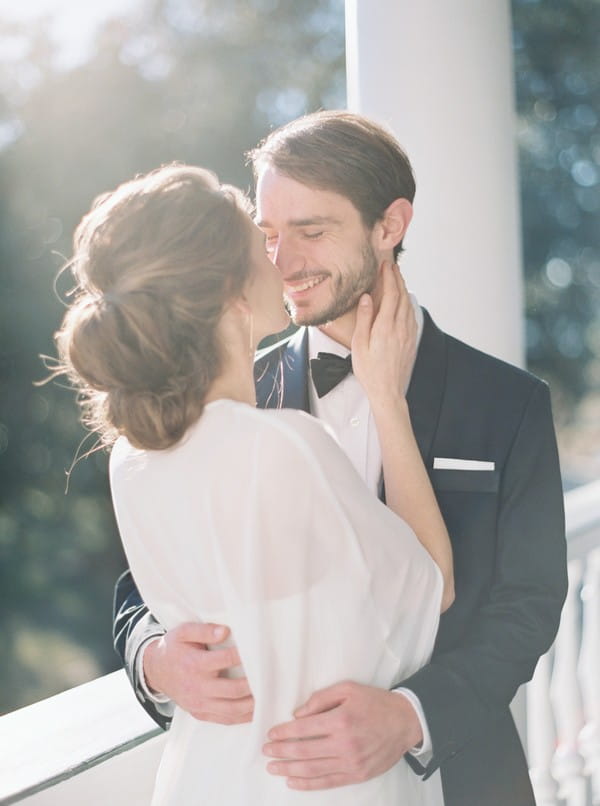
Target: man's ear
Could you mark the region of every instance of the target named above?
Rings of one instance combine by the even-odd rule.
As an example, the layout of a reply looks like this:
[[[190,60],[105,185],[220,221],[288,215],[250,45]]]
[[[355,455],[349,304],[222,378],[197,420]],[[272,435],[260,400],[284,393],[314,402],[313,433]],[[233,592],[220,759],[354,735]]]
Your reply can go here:
[[[375,240],[373,245],[376,249],[383,250],[393,250],[405,236],[407,230],[413,215],[413,208],[411,203],[406,199],[402,198],[398,198],[391,203],[385,210],[381,219],[377,223],[374,228],[373,233]]]

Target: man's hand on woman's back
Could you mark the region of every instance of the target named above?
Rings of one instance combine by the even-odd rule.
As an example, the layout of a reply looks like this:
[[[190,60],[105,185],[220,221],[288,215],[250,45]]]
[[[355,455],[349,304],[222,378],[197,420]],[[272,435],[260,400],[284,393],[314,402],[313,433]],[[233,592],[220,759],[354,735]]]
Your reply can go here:
[[[237,724],[252,721],[254,702],[246,677],[231,678],[224,676],[227,671],[240,666],[239,654],[234,646],[219,648],[215,646],[225,641],[229,634],[228,628],[220,625],[194,623],[190,622],[181,624],[148,644],[144,650],[143,665],[145,680],[148,687],[156,692],[166,695],[180,707],[198,719],[223,724]]]

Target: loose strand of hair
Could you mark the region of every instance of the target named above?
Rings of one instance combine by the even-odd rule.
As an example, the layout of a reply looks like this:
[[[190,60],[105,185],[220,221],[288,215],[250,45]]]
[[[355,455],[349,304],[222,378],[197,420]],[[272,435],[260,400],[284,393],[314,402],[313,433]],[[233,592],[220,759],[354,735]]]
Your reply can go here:
[[[64,494],[67,495],[68,493],[71,475],[76,465],[82,460],[87,458],[105,447],[102,437],[98,437],[96,432],[88,432],[81,440],[78,445],[73,458],[69,467],[65,472],[66,480],[65,490]],[[91,448],[83,454],[79,456],[79,452],[86,441],[92,436],[97,436],[97,440]]]

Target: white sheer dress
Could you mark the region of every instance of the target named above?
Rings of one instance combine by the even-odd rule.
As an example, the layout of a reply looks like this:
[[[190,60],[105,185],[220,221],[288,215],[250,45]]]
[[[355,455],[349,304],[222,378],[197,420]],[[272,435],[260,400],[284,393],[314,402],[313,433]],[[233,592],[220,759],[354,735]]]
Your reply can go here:
[[[260,411],[241,403],[222,400],[208,404],[201,418],[175,447],[162,451],[137,451],[122,437],[113,448],[110,466],[112,493],[120,532],[132,573],[149,608],[167,629],[190,619],[229,624],[255,699],[254,721],[231,727],[199,721],[177,708],[157,777],[152,806],[417,806],[426,802],[422,784],[403,759],[385,774],[364,783],[325,791],[299,792],[288,789],[284,778],[268,774],[262,748],[271,726],[291,719],[293,710],[317,690],[347,679],[388,689],[429,660],[437,630],[442,590],[441,573],[408,526],[373,496],[322,423],[298,410]]]

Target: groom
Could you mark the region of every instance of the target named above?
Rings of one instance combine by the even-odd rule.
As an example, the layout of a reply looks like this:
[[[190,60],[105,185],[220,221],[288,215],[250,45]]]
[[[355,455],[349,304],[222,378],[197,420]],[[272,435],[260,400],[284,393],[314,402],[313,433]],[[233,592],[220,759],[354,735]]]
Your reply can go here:
[[[453,544],[457,600],[442,617],[432,661],[391,693],[345,680],[313,695],[290,723],[274,727],[264,745],[270,771],[300,789],[321,789],[371,779],[405,756],[417,774],[428,777],[440,768],[446,806],[534,806],[525,759],[508,706],[519,686],[531,678],[538,658],[552,644],[567,587],[561,483],[547,386],[535,377],[469,347],[440,331],[425,310],[415,305],[419,344],[407,395],[414,431]],[[309,326],[260,355],[256,364],[258,406],[303,408],[328,422],[366,482],[384,497],[380,450],[366,398],[346,363],[317,356],[321,352],[347,357],[358,298],[365,291],[380,293],[380,260],[396,260],[411,218],[415,186],[409,162],[395,140],[372,122],[347,112],[322,112],[297,120],[274,132],[251,155],[257,183],[257,224],[265,231],[267,250],[281,272],[295,323]],[[161,724],[166,726],[172,700],[201,719],[230,724],[251,719],[252,698],[245,679],[227,680],[219,674],[240,662],[234,646],[217,647],[228,631],[217,625],[188,624],[164,634],[143,604],[128,571],[117,582],[115,605],[115,643],[143,706]],[[387,249],[377,255],[372,246],[374,232]]]

